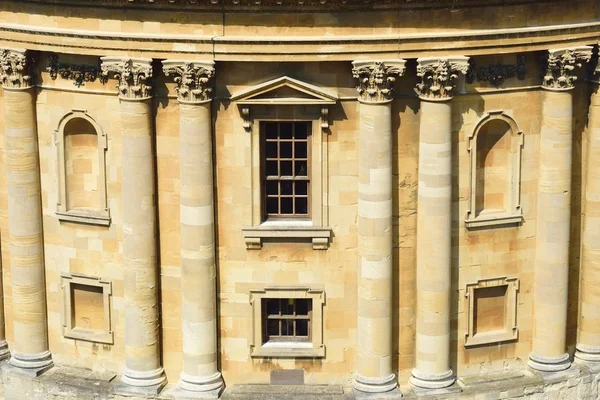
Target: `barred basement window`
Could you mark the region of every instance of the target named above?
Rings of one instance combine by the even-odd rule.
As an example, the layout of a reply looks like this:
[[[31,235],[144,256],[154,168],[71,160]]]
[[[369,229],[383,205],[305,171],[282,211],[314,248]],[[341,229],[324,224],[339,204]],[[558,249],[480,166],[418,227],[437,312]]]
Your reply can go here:
[[[309,172],[310,122],[268,122],[262,121],[261,130],[264,141],[264,166],[263,170],[264,208],[265,219],[280,218],[309,218],[310,214],[309,209]]]
[[[307,342],[311,340],[311,334],[310,323],[312,316],[312,299],[280,299],[262,299],[263,325],[264,329],[263,338],[263,344],[269,342],[285,341],[294,342]]]

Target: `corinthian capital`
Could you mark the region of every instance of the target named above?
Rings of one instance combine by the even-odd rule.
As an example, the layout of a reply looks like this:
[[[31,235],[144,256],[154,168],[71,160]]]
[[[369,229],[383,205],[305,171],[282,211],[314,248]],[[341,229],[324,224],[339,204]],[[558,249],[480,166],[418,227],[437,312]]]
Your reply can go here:
[[[29,69],[31,63],[27,56],[27,51],[24,49],[2,49],[0,52],[0,79],[1,83],[4,88],[28,88],[31,84],[31,76],[29,73]]]
[[[549,90],[568,90],[572,89],[577,78],[576,73],[576,69],[582,67],[583,63],[587,62],[591,59],[592,51],[592,46],[580,46],[580,47],[565,49],[556,49],[548,51],[545,76],[543,78],[542,87]]]
[[[152,70],[151,59],[143,58],[105,57],[101,57],[101,74],[106,79],[111,72],[118,81],[117,86],[119,93],[119,97],[127,99],[143,99],[151,96],[152,86],[149,84],[152,77]]]
[[[354,78],[358,79],[358,84],[357,88],[360,100],[366,102],[386,102],[391,100],[395,82],[397,77],[402,76],[405,70],[405,60],[401,59],[395,60],[369,61],[354,61],[352,73]]]
[[[456,80],[460,73],[466,74],[469,68],[468,57],[457,56],[459,57],[437,58],[418,58],[417,75],[420,81],[416,86],[415,90],[421,99],[433,101],[441,101],[450,100],[454,94],[453,92],[456,84]]]
[[[190,102],[202,102],[209,101],[212,97],[213,88],[211,78],[215,75],[214,62],[210,61],[198,62],[178,61],[166,60],[162,62],[163,66],[163,70],[166,76],[175,75],[176,90],[179,101]]]

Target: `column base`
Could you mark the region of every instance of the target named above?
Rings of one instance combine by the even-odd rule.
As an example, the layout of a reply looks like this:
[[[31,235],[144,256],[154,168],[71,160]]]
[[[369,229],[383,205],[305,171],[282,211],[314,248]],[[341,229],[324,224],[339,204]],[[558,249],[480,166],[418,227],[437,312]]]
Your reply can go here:
[[[574,357],[579,361],[590,363],[600,363],[600,346],[589,346],[581,344],[576,344],[576,351]]]
[[[115,382],[114,389],[116,395],[148,397],[158,395],[162,389],[167,383],[163,368],[161,367],[151,371],[136,371],[126,368],[119,382]]]
[[[412,370],[410,379],[409,380],[412,386],[419,388],[426,389],[440,389],[449,387],[453,385],[456,380],[451,369],[443,373],[437,374],[432,374],[424,373],[416,369]]]
[[[224,384],[221,373],[217,372],[213,375],[197,377],[186,374],[183,371],[180,375],[180,381],[177,387],[173,390],[172,394],[176,400],[197,399],[218,399],[224,388]]]
[[[537,371],[546,372],[557,372],[567,370],[571,365],[569,354],[565,353],[565,354],[559,357],[547,357],[541,356],[531,353],[529,357],[528,366],[533,369]]]
[[[2,340],[1,342],[0,340],[0,361],[2,361],[10,358],[11,355],[6,340]]]
[[[9,362],[11,366],[15,367],[23,374],[33,377],[37,377],[53,367],[53,360],[50,351],[46,351],[38,354],[25,354],[13,352]]]
[[[352,386],[356,390],[366,393],[382,393],[389,392],[397,388],[398,384],[397,383],[395,374],[392,374],[386,377],[366,377],[356,373],[354,379]]]

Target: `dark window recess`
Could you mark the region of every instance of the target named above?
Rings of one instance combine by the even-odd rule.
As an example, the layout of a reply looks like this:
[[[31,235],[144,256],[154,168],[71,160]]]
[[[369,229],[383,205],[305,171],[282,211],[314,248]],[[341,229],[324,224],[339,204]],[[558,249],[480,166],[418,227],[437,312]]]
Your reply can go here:
[[[311,341],[311,336],[310,322],[312,315],[312,299],[262,299],[263,331],[263,344],[272,341]]]

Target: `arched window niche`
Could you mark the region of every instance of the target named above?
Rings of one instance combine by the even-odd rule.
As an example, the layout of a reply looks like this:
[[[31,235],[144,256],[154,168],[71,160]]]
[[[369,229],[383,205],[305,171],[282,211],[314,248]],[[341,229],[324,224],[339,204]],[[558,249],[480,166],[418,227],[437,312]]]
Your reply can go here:
[[[469,209],[467,210],[465,222],[467,228],[476,228],[500,225],[518,224],[524,221],[520,201],[521,155],[523,144],[523,134],[514,119],[500,110],[490,112],[480,119],[469,137],[470,169],[470,188]]]
[[[59,220],[106,226],[110,225],[110,215],[107,203],[105,169],[105,152],[107,148],[107,138],[98,123],[84,110],[72,110],[62,118],[56,131],[57,167],[57,173],[59,181],[59,195],[56,213]]]

